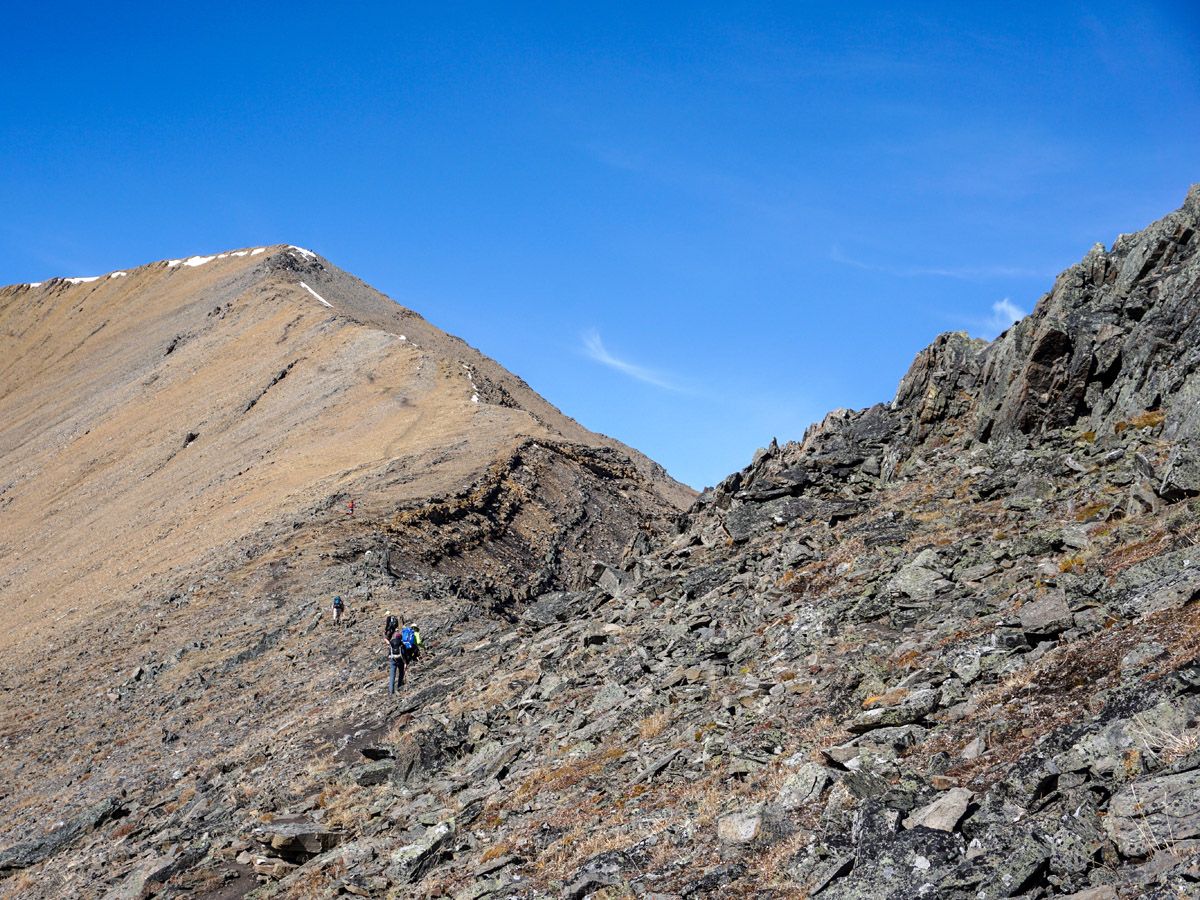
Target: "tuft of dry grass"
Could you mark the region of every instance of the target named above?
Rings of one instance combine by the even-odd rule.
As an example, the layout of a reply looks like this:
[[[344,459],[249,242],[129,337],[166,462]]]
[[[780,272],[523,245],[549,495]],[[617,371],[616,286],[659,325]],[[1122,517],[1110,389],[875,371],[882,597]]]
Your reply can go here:
[[[1151,428],[1160,425],[1165,419],[1165,414],[1160,410],[1148,410],[1130,419],[1115,423],[1114,430],[1118,434],[1130,428],[1134,429]]]
[[[662,709],[645,718],[639,723],[638,730],[640,740],[645,741],[650,740],[660,735],[671,721],[671,714],[669,710]]]
[[[567,759],[558,765],[536,768],[512,794],[512,804],[517,805],[527,802],[542,791],[560,792],[572,788],[584,780],[599,774],[608,763],[624,755],[626,751],[620,747],[611,747],[577,758]]]
[[[1197,535],[1200,535],[1200,521],[1196,521],[1176,529],[1167,528],[1158,530],[1144,538],[1114,549],[1105,556],[1104,572],[1110,580],[1122,571],[1170,550],[1181,544],[1195,544]]]
[[[483,863],[489,862],[511,853],[514,848],[514,844],[507,841],[502,841],[488,847],[480,857],[480,862]]]
[[[1073,556],[1067,557],[1060,561],[1058,568],[1061,573],[1079,573],[1085,570],[1086,566],[1084,558],[1078,554]]]
[[[20,900],[24,897],[29,896],[38,885],[37,879],[29,872],[21,872],[12,878],[9,884],[4,886],[3,900]]]
[[[137,826],[132,822],[128,820],[117,825],[113,830],[111,834],[114,840],[118,840],[134,832]]]
[[[1084,523],[1094,519],[1109,509],[1111,504],[1106,501],[1101,501],[1097,500],[1085,504],[1076,510],[1074,518],[1077,522]]]
[[[890,707],[902,702],[909,693],[909,689],[905,688],[897,688],[881,694],[869,695],[862,702],[862,709],[870,709],[877,706],[881,706]]]

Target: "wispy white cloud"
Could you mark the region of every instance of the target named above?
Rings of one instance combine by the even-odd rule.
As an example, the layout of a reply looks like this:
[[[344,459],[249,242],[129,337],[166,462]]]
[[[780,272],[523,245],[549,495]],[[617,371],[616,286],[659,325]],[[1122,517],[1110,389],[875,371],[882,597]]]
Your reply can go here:
[[[591,329],[583,335],[583,347],[586,354],[592,360],[634,379],[661,389],[678,392],[682,389],[665,376],[651,369],[617,357],[610,353],[603,343],[598,331]]]
[[[868,262],[856,259],[844,253],[839,246],[835,245],[830,250],[830,259],[838,263],[867,271],[877,272],[897,277],[909,278],[916,277],[938,277],[970,281],[1014,277],[1041,278],[1053,277],[1057,270],[1044,270],[1002,265],[985,265],[952,267],[932,266],[895,266]]]
[[[1008,298],[1003,298],[992,304],[992,314],[986,324],[992,336],[997,335],[1008,329],[1014,323],[1025,317],[1027,313],[1015,304]]]

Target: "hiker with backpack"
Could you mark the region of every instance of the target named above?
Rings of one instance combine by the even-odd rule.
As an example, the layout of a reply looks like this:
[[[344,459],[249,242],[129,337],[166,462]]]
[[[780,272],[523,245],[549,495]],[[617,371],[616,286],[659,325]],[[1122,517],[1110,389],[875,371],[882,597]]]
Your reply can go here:
[[[416,661],[420,655],[420,651],[423,645],[417,625],[413,623],[400,630],[400,641],[406,664]]]
[[[389,612],[386,618],[384,630],[385,640],[390,642],[393,635],[399,628],[399,620],[393,613]]]
[[[398,686],[403,686],[405,681],[405,658],[401,631],[395,630],[388,640],[389,655],[389,694],[394,694]]]
[[[341,623],[344,611],[344,603],[341,595],[335,595],[332,600],[333,622],[334,625],[340,625]]]

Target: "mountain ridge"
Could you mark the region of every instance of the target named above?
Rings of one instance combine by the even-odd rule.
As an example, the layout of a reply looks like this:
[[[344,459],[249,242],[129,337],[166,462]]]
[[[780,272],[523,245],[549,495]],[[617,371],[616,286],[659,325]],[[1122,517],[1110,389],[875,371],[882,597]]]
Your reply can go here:
[[[33,674],[5,662],[0,685],[15,702],[0,721],[0,780],[13,800],[0,867],[27,895],[204,896],[703,897],[944,898],[1188,896],[1200,882],[1200,567],[1200,438],[1195,401],[1200,390],[1200,188],[1191,188],[1181,209],[1069,267],[1025,320],[987,344],[951,332],[919,353],[888,404],[831,413],[798,441],[772,445],[675,516],[615,448],[512,434],[484,464],[408,507],[387,487],[351,519],[337,509],[345,494],[323,487],[310,519],[255,538],[119,615],[79,626],[106,658],[86,676],[107,691],[89,716],[78,712],[77,665],[51,658]],[[371,646],[386,610],[420,621],[429,653],[394,706]],[[326,308],[295,282],[352,307],[356,289],[288,251],[276,261],[289,296],[324,317]],[[428,374],[461,411],[487,397],[489,370],[463,375],[458,358]],[[345,594],[351,622],[333,630],[310,597]],[[304,370],[293,369],[251,408],[270,407]],[[58,827],[36,828],[46,806],[74,813]],[[467,436],[458,434],[421,459],[429,465]],[[65,707],[51,707],[43,692],[60,684]]]

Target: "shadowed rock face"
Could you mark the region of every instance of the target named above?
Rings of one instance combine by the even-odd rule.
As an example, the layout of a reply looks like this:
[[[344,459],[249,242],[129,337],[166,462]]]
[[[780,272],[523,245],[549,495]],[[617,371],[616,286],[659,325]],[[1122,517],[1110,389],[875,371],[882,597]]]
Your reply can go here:
[[[332,499],[296,530],[259,533],[245,561],[223,556],[192,589],[140,603],[135,622],[107,619],[109,668],[93,671],[107,698],[86,716],[30,701],[5,721],[4,784],[15,785],[10,843],[26,842],[51,789],[15,759],[57,766],[71,793],[56,796],[59,807],[117,795],[125,776],[122,824],[102,825],[25,870],[45,897],[80,887],[162,884],[165,893],[261,884],[262,895],[604,896],[1031,897],[1192,896],[1198,884],[1195,787],[1200,765],[1200,489],[1196,365],[1200,358],[1200,191],[1193,189],[1181,210],[1067,270],[1030,316],[991,343],[945,334],[917,357],[891,403],[832,413],[799,441],[770,447],[695,502],[669,535],[629,514],[630,495],[654,470],[607,444],[537,434],[523,437],[433,497],[407,498],[381,477],[383,504],[361,487],[363,515],[349,524]],[[389,606],[421,621],[427,647],[398,698],[385,695],[377,631]],[[272,853],[262,835],[288,824],[330,836],[302,853]],[[335,586],[351,599],[348,626],[335,631],[302,597],[324,598]],[[51,663],[15,685],[33,696],[64,677]],[[113,739],[102,745],[85,727],[99,717]],[[40,736],[58,726],[56,755]]]

